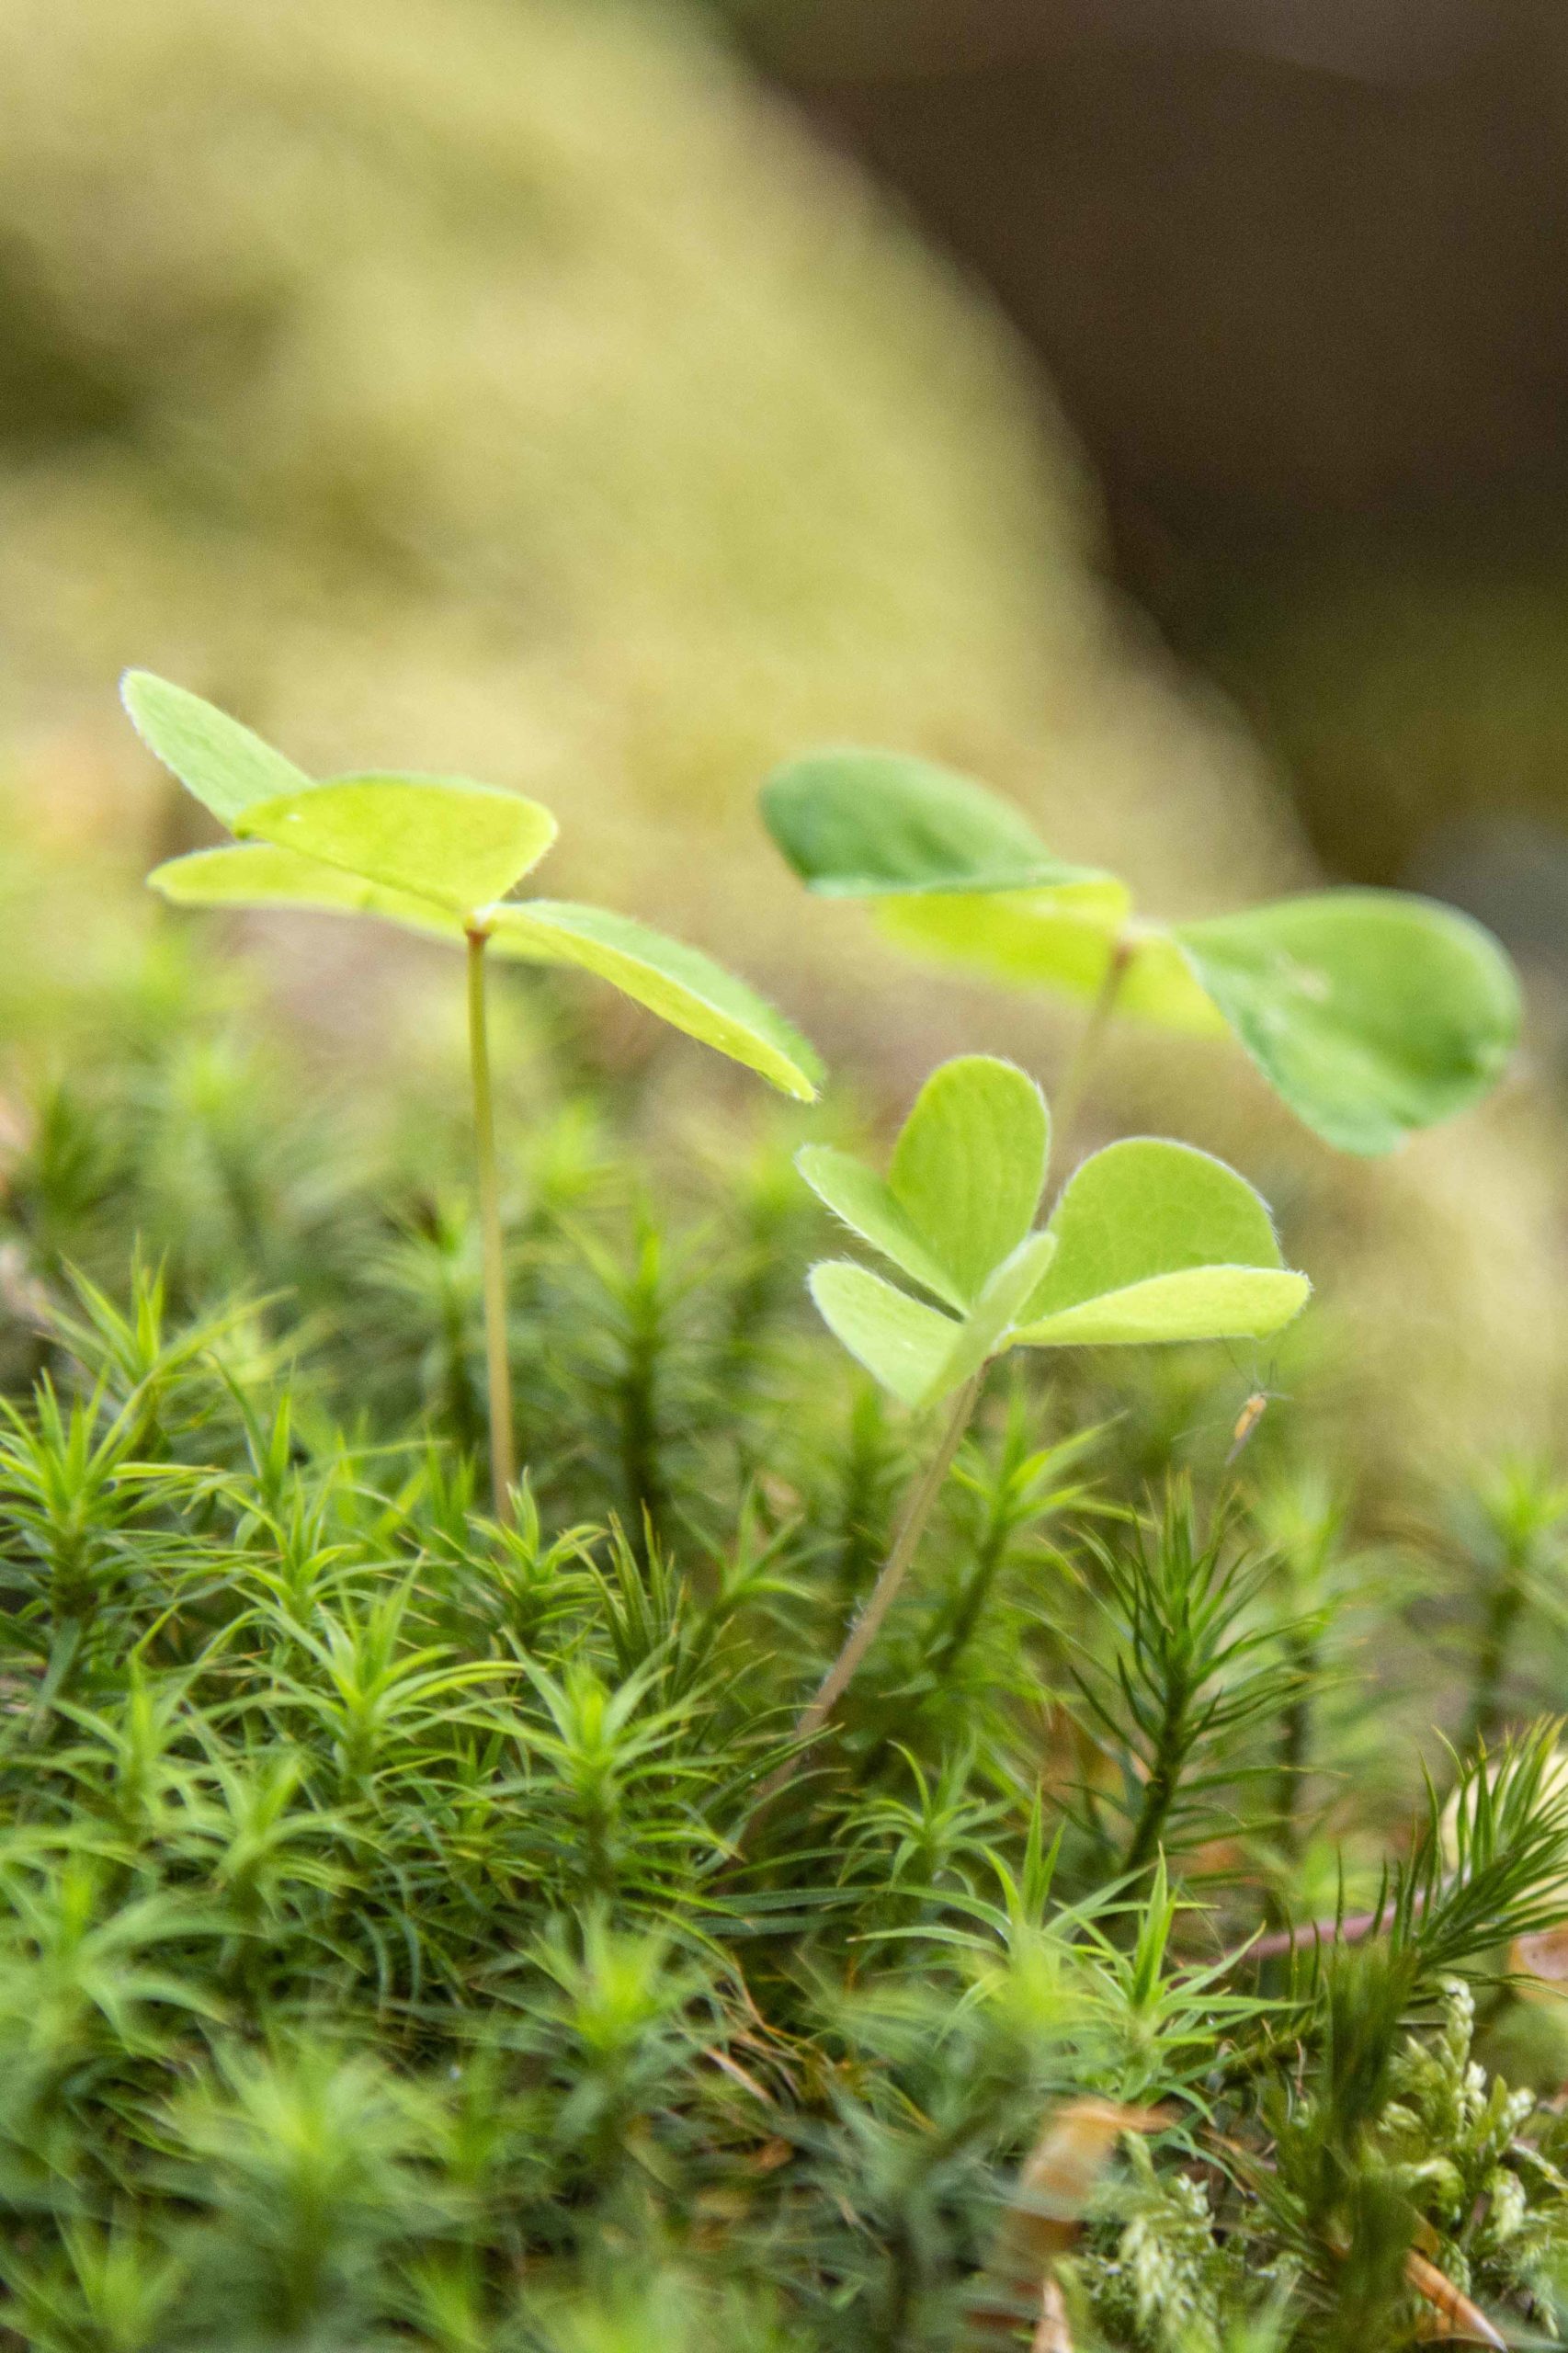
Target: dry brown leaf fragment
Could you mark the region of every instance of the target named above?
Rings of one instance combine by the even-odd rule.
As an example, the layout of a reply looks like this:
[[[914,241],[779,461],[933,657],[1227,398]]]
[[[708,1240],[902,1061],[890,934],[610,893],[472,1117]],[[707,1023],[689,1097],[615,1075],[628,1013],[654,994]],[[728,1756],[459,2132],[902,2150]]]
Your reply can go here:
[[[1167,2120],[1164,2111],[1134,2108],[1086,2097],[1068,2102],[1053,2116],[1020,2172],[1000,2223],[991,2257],[970,2297],[969,2316],[973,2330],[993,2336],[1011,2335],[1041,2291],[1053,2285],[1051,2266],[1072,2244],[1105,2164],[1123,2132],[1153,2131]],[[1037,2353],[1044,2353],[1053,2341],[1040,2336],[1050,2307],[1042,2310],[1035,2338]]]
[[[1404,2275],[1407,2284],[1442,2317],[1442,2336],[1460,2338],[1497,2349],[1495,2353],[1507,2353],[1507,2342],[1485,2314],[1447,2276],[1420,2253],[1411,2249],[1404,2260]]]

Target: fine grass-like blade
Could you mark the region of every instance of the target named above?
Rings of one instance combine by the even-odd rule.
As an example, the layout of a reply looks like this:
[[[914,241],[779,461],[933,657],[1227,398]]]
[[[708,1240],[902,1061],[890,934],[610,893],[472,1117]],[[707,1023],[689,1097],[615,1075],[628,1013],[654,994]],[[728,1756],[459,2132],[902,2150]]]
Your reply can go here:
[[[777,847],[809,887],[825,895],[863,896],[885,893],[1017,889],[1084,881],[1093,870],[1067,865],[1051,853],[1019,810],[979,783],[926,760],[884,750],[847,747],[825,749],[791,761],[762,788],[761,813]]]
[[[756,1071],[782,1091],[802,1100],[813,1100],[823,1068],[810,1043],[757,994],[700,951],[628,918],[591,906],[545,899],[484,908],[494,951],[527,961],[574,966],[604,979],[677,1029]]]
[[[331,913],[368,915],[461,944],[462,923],[428,900],[415,898],[288,851],[259,844],[196,852],[164,863],[148,874],[148,883],[174,904],[208,907],[290,907]]]
[[[556,837],[557,823],[548,809],[519,795],[459,779],[377,774],[339,779],[246,807],[233,827],[243,838],[256,838],[463,915],[501,897],[540,859]]]
[[[120,689],[125,709],[143,744],[190,791],[227,826],[256,802],[310,788],[311,779],[247,728],[201,699],[150,672],[132,669],[123,675]]]
[[[1043,1188],[1049,1154],[1049,1116],[1040,1087],[1016,1065],[994,1057],[975,1055],[954,1058],[939,1067],[926,1083],[897,1140],[889,1176],[889,1190],[966,1302],[975,1299],[990,1276],[1030,1231]]]
[[[869,1270],[849,1260],[834,1260],[817,1264],[808,1277],[812,1297],[829,1327],[849,1353],[889,1392],[913,1408],[937,1392],[960,1329],[951,1318],[911,1297]]]
[[[1130,921],[1130,896],[1121,884],[1110,881],[1048,893],[961,894],[887,899],[878,906],[876,920],[886,937],[910,952],[1012,986],[1044,989],[1087,1003],[1100,994],[1119,942],[1129,951],[1116,1002],[1118,1015],[1196,1035],[1224,1035],[1227,1020],[1200,984],[1190,961],[1166,930]]]
[[[1215,1337],[1266,1337],[1297,1313],[1310,1291],[1306,1278],[1284,1268],[1267,1209],[1249,1185],[1224,1164],[1187,1145],[1133,1138],[1091,1156],[1068,1182],[1048,1228],[1058,1241],[1057,1255],[1017,1325],[1016,1343],[1040,1346],[1099,1345]]]
[[[797,1154],[795,1164],[801,1176],[829,1210],[862,1239],[926,1289],[960,1312],[966,1303],[961,1290],[925,1241],[887,1184],[854,1156],[826,1145],[807,1145]]]
[[[1407,1133],[1447,1118],[1474,1103],[1498,1077],[1518,1037],[1520,994],[1512,966],[1488,931],[1457,911],[1421,898],[1395,892],[1345,891],[1293,898],[1242,914],[1182,926],[1175,934],[1200,983],[1222,1011],[1248,1054],[1297,1116],[1333,1146],[1357,1154],[1378,1154],[1394,1148]]]

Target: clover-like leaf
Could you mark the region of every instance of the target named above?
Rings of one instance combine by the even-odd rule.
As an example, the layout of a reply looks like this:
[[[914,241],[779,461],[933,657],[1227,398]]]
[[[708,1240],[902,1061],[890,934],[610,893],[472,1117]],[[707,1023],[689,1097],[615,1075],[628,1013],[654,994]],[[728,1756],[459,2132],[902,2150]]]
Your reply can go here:
[[[308,788],[312,779],[248,728],[201,699],[147,671],[129,670],[121,679],[121,699],[136,731],[149,749],[195,796],[228,826],[255,803]]]
[[[1385,1154],[1413,1130],[1425,1128],[1471,1105],[1495,1082],[1517,1040],[1520,994],[1512,966],[1488,931],[1451,908],[1415,896],[1386,892],[1341,891],[1289,899],[1242,914],[1181,926],[1175,935],[1197,975],[1265,1076],[1305,1125],[1340,1150],[1365,1154]]]
[[[1040,865],[1049,855],[1017,809],[979,783],[891,753],[842,751],[814,755],[784,769],[764,789],[764,814],[783,853],[815,891],[873,897],[883,933],[910,950],[1001,982],[1095,1000],[1114,975],[1116,1013],[1196,1035],[1230,1031],[1302,1123],[1337,1148],[1373,1155],[1474,1102],[1496,1080],[1518,1036],[1518,988],[1511,964],[1489,933],[1454,911],[1401,892],[1315,893],[1239,915],[1168,927],[1134,917],[1126,886],[1098,870]]]
[[[868,1268],[849,1260],[830,1260],[812,1267],[808,1279],[810,1292],[826,1324],[846,1348],[890,1392],[909,1406],[919,1407],[932,1392],[950,1355],[960,1328],[951,1317],[915,1299]]]
[[[890,1191],[968,1302],[1031,1229],[1043,1188],[1049,1155],[1049,1114],[1039,1086],[1016,1065],[996,1057],[971,1055],[951,1058],[929,1076],[897,1138],[889,1172]]]
[[[954,1335],[949,1352],[923,1403],[930,1403],[961,1386],[1010,1341],[1016,1326],[1036,1295],[1059,1246],[1056,1236],[1048,1230],[1031,1233],[996,1267]]]
[[[945,1302],[961,1311],[974,1301],[993,1273],[1030,1231],[1043,1188],[1049,1154],[1049,1115],[1038,1085],[1015,1065],[993,1056],[964,1056],[945,1063],[930,1076],[902,1128],[886,1183],[848,1155],[827,1146],[806,1146],[796,1159],[800,1172],[820,1199],[857,1233]]]
[[[1132,1139],[1110,1146],[1084,1163],[1065,1188],[1047,1229],[1058,1241],[1057,1254],[1014,1333],[1014,1344],[1051,1347],[1267,1336],[1295,1316],[1311,1292],[1306,1277],[1285,1268],[1267,1207],[1249,1185],[1223,1163],[1189,1146],[1154,1139]]]
[[[289,907],[331,913],[367,915],[461,944],[462,922],[432,901],[403,893],[290,851],[260,844],[199,851],[166,861],[148,873],[147,883],[173,904],[195,907]]]
[[[460,779],[378,774],[333,779],[246,807],[233,822],[238,836],[257,839],[461,915],[498,899],[538,863],[556,838],[557,824],[550,810],[519,795]]]
[[[1191,962],[1167,930],[1131,918],[1130,895],[1122,885],[1109,881],[1053,892],[889,898],[877,905],[877,926],[891,940],[911,951],[1009,986],[1044,989],[1091,1003],[1104,987],[1116,955],[1123,961],[1116,998],[1118,1013],[1190,1035],[1224,1035],[1228,1021],[1196,975]]]
[[[671,1025],[756,1071],[782,1091],[802,1100],[813,1100],[823,1072],[818,1056],[804,1038],[756,993],[700,951],[633,920],[591,905],[538,899],[494,905],[483,911],[494,951],[525,961],[578,967],[606,980]]]
[[[842,1345],[892,1394],[915,1410],[936,1404],[974,1377],[1006,1341],[1016,1321],[1037,1290],[1057,1246],[1053,1236],[1043,1231],[1028,1235],[993,1274],[968,1314],[957,1319],[915,1300],[872,1271],[846,1259],[822,1262],[810,1272],[809,1288],[821,1314]]]
[[[818,1198],[856,1233],[924,1287],[956,1309],[965,1306],[964,1295],[949,1271],[944,1267],[885,1180],[850,1154],[827,1145],[806,1145],[796,1154],[796,1168]]]
[[[779,849],[811,889],[825,895],[865,896],[885,893],[1017,889],[1104,879],[1054,858],[1018,810],[985,788],[936,764],[892,752],[846,747],[827,749],[798,758],[776,773],[762,789],[762,815]]]

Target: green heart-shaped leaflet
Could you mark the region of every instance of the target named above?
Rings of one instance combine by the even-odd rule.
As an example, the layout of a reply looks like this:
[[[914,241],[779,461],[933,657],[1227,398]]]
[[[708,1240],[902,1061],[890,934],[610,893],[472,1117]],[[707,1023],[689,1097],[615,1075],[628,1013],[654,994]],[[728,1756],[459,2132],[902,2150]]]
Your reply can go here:
[[[908,892],[1001,890],[1111,881],[1097,871],[1066,865],[1048,850],[1022,813],[979,784],[935,764],[888,752],[846,747],[811,754],[779,769],[762,789],[764,820],[780,850],[808,885],[824,895],[859,896]]]
[[[504,895],[540,861],[556,837],[556,820],[540,803],[465,779],[378,773],[312,783],[249,731],[187,692],[144,673],[131,673],[123,686],[127,706],[149,747],[242,837],[242,846],[199,852],[163,864],[147,878],[167,899],[184,905],[286,906],[372,916],[460,944],[472,934],[505,956],[595,972],[675,1027],[751,1068],[799,1099],[813,1098],[822,1067],[811,1045],[762,998],[699,950],[606,911],[548,901],[511,902]]]
[[[1085,874],[1041,890],[1017,856],[1009,874],[999,847],[985,858],[972,848],[990,821],[998,845],[1024,822],[1009,804],[971,779],[952,777],[949,821],[941,818],[945,771],[893,755],[832,753],[794,763],[764,789],[763,813],[789,859],[815,891],[875,898],[879,926],[903,947],[999,981],[1093,1000],[1120,958],[1117,1012],[1196,1034],[1228,1029],[1302,1123],[1337,1148],[1371,1155],[1474,1103],[1498,1077],[1518,1036],[1517,978],[1498,943],[1479,924],[1427,900],[1391,892],[1336,892],[1300,896],[1234,915],[1167,927],[1132,919],[1129,893],[1113,878]],[[891,847],[874,881],[865,880],[877,859],[855,834],[886,824]],[[876,793],[865,796],[859,765],[874,762]],[[919,858],[903,846],[917,825]]]
[[[1085,1162],[1068,1184],[1044,1232],[1029,1233],[1046,1176],[1048,1116],[1038,1088],[1010,1063],[975,1055],[944,1064],[926,1084],[900,1137],[886,1184],[846,1154],[809,1146],[797,1157],[803,1177],[843,1222],[958,1313],[919,1301],[866,1267],[844,1259],[819,1264],[809,1278],[813,1301],[840,1342],[897,1398],[919,1408],[952,1392],[1004,1348],[1268,1336],[1298,1313],[1311,1290],[1304,1276],[1285,1269],[1266,1205],[1227,1165],[1186,1145],[1141,1138],[1112,1146]],[[960,1238],[971,1249],[960,1282],[952,1252]]]

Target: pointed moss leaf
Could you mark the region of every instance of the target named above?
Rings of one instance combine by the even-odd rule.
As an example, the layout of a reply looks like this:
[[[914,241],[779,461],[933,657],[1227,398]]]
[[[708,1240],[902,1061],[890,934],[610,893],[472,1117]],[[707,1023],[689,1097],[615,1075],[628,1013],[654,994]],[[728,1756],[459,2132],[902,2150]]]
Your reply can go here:
[[[809,1287],[814,1302],[833,1334],[878,1381],[906,1404],[918,1406],[938,1389],[959,1330],[951,1318],[915,1300],[854,1261],[836,1260],[821,1263],[811,1270]]]
[[[957,1389],[979,1372],[991,1357],[1007,1343],[1013,1329],[1040,1285],[1057,1248],[1055,1237],[1047,1231],[1028,1235],[994,1272],[954,1338],[947,1357],[922,1403],[931,1403]]]
[[[757,994],[700,951],[631,919],[592,906],[544,900],[492,906],[484,911],[494,950],[528,961],[574,966],[602,977],[677,1029],[754,1070],[791,1097],[811,1101],[823,1074],[819,1059],[808,1042]]]
[[[1285,1270],[1267,1206],[1245,1181],[1224,1164],[1193,1148],[1160,1140],[1131,1139],[1093,1155],[1069,1180],[1050,1222],[1059,1251],[1022,1319],[1017,1338],[1024,1344],[1051,1346],[1233,1336],[1265,1336],[1293,1316],[1309,1294],[1305,1279]]]
[[[1519,994],[1512,966],[1492,936],[1469,918],[1433,902],[1395,892],[1343,891],[1289,899],[1248,913],[1183,926],[1176,934],[1199,980],[1221,1008],[1247,1052],[1296,1115],[1329,1143],[1354,1154],[1377,1154],[1392,1149],[1406,1135],[1473,1104],[1501,1074],[1518,1034]]]
[[[994,1268],[1016,1248],[1033,1224],[1045,1178],[1049,1147],[1049,1116],[1040,1088],[1013,1063],[987,1056],[965,1056],[948,1061],[928,1078],[897,1140],[888,1180],[892,1195],[967,1302],[975,1298]]]
[[[1082,880],[1089,870],[1066,865],[1050,853],[1019,809],[982,785],[930,762],[881,749],[840,748],[822,750],[791,762],[770,778],[760,796],[763,818],[781,853],[812,890],[827,895],[861,896],[885,893],[1016,889]]]
[[[308,788],[312,779],[253,732],[201,699],[146,671],[129,670],[121,679],[121,699],[134,727],[148,749],[205,805],[227,825],[256,802]]]
[[[1012,986],[1043,989],[1085,1002],[1095,999],[1106,981],[1119,939],[1131,941],[1130,960],[1118,990],[1116,1013],[1191,1034],[1223,1034],[1227,1024],[1171,935],[1158,927],[1131,923],[1129,893],[1118,883],[1040,892],[891,898],[878,906],[878,923],[884,935],[910,952]]]
[[[520,796],[462,779],[390,775],[362,775],[336,779],[248,807],[234,826],[243,837],[256,838],[463,915],[499,898],[538,862],[556,837],[556,820],[547,809]]]
[[[200,851],[164,863],[147,877],[148,883],[172,903],[190,906],[290,907],[332,913],[366,914],[460,943],[463,935],[460,918],[447,915],[431,902],[403,894],[282,849],[258,845]]]
[[[796,1165],[802,1177],[826,1207],[864,1241],[880,1251],[914,1279],[955,1308],[963,1309],[964,1295],[923,1239],[887,1184],[853,1156],[826,1145],[807,1145],[796,1155]]]

